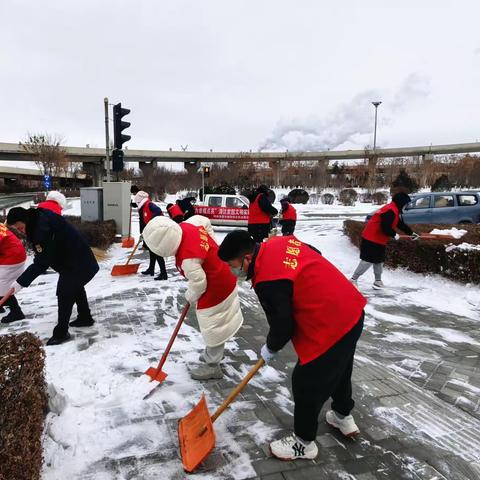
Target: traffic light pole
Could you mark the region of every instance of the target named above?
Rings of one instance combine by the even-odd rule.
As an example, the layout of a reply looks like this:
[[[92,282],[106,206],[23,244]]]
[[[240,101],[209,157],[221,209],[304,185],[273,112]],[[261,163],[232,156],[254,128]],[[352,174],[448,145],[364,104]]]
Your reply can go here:
[[[202,202],[204,202],[205,196],[205,179],[203,166],[201,170],[202,174]]]
[[[105,126],[106,148],[106,170],[107,182],[110,182],[110,156],[109,133],[109,121],[108,102],[108,98],[106,97],[104,98],[105,120]]]

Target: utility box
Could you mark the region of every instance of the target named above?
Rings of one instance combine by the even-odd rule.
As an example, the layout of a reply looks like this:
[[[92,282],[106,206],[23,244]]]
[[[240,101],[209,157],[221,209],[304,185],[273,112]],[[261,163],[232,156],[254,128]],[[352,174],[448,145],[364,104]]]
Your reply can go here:
[[[131,195],[130,190],[131,186],[131,182],[103,182],[103,198],[104,220],[114,220],[116,224],[116,233],[124,236],[128,235],[130,219],[130,213]]]
[[[99,187],[93,187],[89,188],[80,188],[81,206],[81,221],[103,221],[104,217],[103,202],[103,189]]]

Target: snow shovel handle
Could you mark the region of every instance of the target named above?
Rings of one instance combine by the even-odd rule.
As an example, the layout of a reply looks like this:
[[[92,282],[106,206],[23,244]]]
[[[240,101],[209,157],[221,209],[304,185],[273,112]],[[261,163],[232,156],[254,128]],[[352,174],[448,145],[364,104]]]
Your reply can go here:
[[[8,299],[14,294],[14,289],[12,288],[6,293],[0,301],[0,306],[3,306]]]
[[[261,357],[238,386],[234,388],[230,394],[227,398],[222,404],[214,413],[211,417],[212,423],[223,413],[238,395],[245,387],[251,379],[257,372],[265,363],[264,359]]]
[[[170,351],[173,344],[182,325],[184,320],[186,317],[190,307],[190,303],[186,303],[182,311],[181,315],[177,324],[173,332],[165,350],[161,358],[157,367],[155,375],[159,373],[162,369],[165,363]]]
[[[142,235],[140,235],[139,239],[133,250],[129,256],[125,265],[128,265],[136,251],[139,245],[142,240]]]

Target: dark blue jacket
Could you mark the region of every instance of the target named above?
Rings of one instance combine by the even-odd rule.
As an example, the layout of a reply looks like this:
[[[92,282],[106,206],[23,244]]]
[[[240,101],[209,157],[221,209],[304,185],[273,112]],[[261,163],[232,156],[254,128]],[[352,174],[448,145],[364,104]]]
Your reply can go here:
[[[57,286],[57,295],[68,294],[75,294],[79,287],[87,284],[99,270],[98,264],[87,242],[76,228],[61,216],[45,209],[29,209],[29,215],[26,226],[27,239],[33,246],[35,253],[34,261],[16,281],[22,286],[27,288],[37,277],[45,272],[50,267],[60,274]]]

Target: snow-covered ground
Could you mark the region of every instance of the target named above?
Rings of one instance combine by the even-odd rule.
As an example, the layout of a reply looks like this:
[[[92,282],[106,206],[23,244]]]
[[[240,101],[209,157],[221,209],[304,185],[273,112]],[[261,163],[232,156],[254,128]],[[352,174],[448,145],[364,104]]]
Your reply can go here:
[[[141,399],[153,386],[142,372],[158,360],[181,311],[185,283],[174,270],[172,258],[168,260],[169,282],[158,282],[140,275],[128,277],[110,277],[112,265],[125,262],[128,252],[115,245],[99,273],[87,288],[96,323],[91,329],[72,329],[74,340],[63,345],[47,348],[46,375],[51,391],[52,410],[47,417],[44,440],[45,463],[42,480],[84,479],[107,480],[130,478],[153,479],[183,479],[175,434],[177,421],[206,393],[211,408],[219,404],[229,391],[231,385],[220,382],[208,386],[190,379],[187,368],[196,362],[203,345],[192,314],[182,329],[164,369],[170,377],[150,400]],[[458,398],[444,399],[479,419],[480,415],[478,395],[478,376],[469,376],[467,366],[478,365],[480,358],[480,287],[471,285],[467,286],[437,276],[419,275],[400,269],[394,271],[386,269],[383,281],[390,287],[380,293],[372,289],[373,275],[370,271],[360,279],[359,288],[368,298],[365,332],[359,345],[359,356],[380,361],[393,372],[439,394],[444,391],[458,391]],[[254,478],[252,443],[260,447],[280,433],[281,427],[252,415],[255,404],[248,389],[215,424],[217,449],[229,461],[214,470],[197,473],[195,479]],[[300,217],[296,234],[302,240],[315,246],[348,277],[358,262],[358,252],[341,232],[343,216],[355,214],[359,218],[377,207],[367,204],[359,204],[354,207],[307,205],[299,207]],[[18,294],[28,320],[9,326],[0,325],[0,334],[29,330],[48,339],[56,320],[55,273],[44,275],[31,287]],[[252,386],[266,393],[261,401],[275,403],[282,412],[291,415],[292,405],[286,372],[268,365],[252,381]],[[228,343],[224,369],[228,378],[238,381],[257,358],[257,349],[246,344],[243,336]],[[246,320],[243,332],[257,328],[249,319],[258,318],[260,310],[257,299],[248,286],[241,287],[242,306]],[[428,383],[431,373],[422,366],[427,363],[442,366],[458,365],[466,368],[452,368],[438,391]],[[138,476],[124,476],[121,469],[140,455],[147,460]],[[229,230],[218,228],[217,233],[220,241]],[[135,258],[146,264],[146,253],[139,253]],[[336,211],[338,218],[327,218],[324,214]],[[78,211],[77,202],[73,201],[71,211]]]

